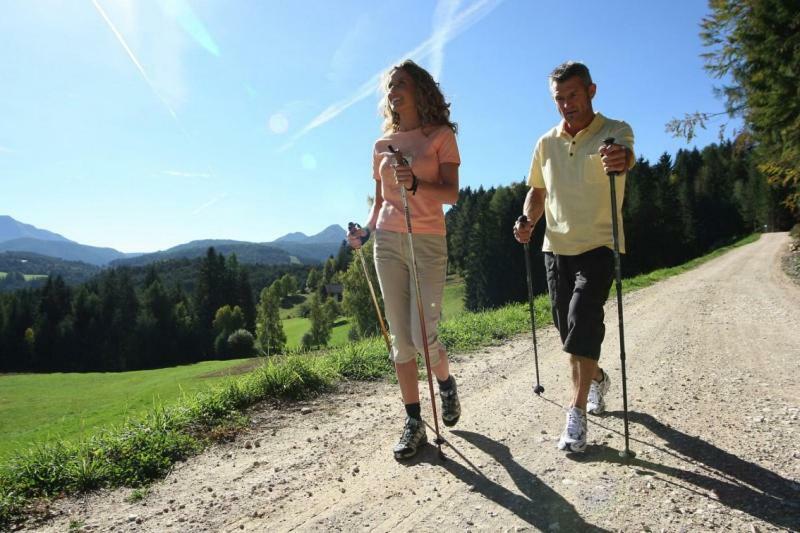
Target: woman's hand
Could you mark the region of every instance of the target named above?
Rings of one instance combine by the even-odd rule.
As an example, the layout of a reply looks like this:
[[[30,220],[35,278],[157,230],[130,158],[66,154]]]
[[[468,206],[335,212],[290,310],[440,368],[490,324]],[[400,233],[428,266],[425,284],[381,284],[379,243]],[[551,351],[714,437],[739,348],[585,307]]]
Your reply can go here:
[[[407,190],[412,189],[414,178],[413,172],[410,165],[395,162],[396,163],[392,165],[396,182],[400,186],[404,187]]]

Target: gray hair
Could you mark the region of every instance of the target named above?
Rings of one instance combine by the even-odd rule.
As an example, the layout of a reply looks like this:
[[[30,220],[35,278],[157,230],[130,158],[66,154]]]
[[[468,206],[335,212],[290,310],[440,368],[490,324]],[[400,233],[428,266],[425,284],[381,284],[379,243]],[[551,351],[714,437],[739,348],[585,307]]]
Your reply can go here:
[[[548,79],[550,84],[563,82],[577,75],[586,87],[587,87],[593,83],[588,67],[580,62],[572,61],[567,61],[556,67],[549,75]]]

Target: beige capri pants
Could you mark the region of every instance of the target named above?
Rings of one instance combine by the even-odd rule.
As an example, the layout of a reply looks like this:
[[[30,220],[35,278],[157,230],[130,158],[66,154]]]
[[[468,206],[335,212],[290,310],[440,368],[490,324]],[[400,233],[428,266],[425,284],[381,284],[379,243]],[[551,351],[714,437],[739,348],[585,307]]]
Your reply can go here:
[[[416,359],[417,354],[425,353],[419,322],[416,292],[411,271],[411,259],[407,234],[383,230],[376,230],[374,251],[377,274],[383,296],[386,315],[389,326],[392,345],[392,360],[399,365]],[[440,319],[447,264],[447,250],[446,237],[442,235],[413,234],[413,241],[422,298],[430,361],[433,366],[438,364],[444,348],[438,337],[438,323]]]

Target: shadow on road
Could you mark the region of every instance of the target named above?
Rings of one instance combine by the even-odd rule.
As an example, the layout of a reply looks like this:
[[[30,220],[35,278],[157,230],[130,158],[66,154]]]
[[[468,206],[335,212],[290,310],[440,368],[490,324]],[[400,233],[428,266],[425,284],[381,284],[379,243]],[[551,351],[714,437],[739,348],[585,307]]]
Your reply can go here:
[[[627,461],[619,458],[618,451],[604,445],[588,447],[586,453],[569,457],[579,462],[603,461],[614,463],[623,463],[646,470],[643,474],[658,473],[682,480],[715,494],[719,502],[731,508],[740,510],[776,526],[796,531],[800,529],[800,496],[796,483],[758,465],[735,456],[700,438],[688,435],[662,423],[649,414],[629,411],[629,421],[634,424],[640,424],[667,443],[668,450],[638,439],[631,440],[671,455],[696,467],[697,472],[656,463],[636,457]],[[608,412],[606,416],[622,417],[622,411]]]
[[[439,459],[435,446],[428,446],[413,460],[405,464],[412,465],[424,462],[437,465],[445,469],[475,492],[482,494],[486,498],[507,509],[526,522],[538,529],[547,531],[557,528],[562,531],[606,532],[606,530],[586,522],[569,502],[557,492],[519,464],[513,457],[508,447],[485,436],[474,432],[456,430],[451,433],[464,440],[490,456],[506,469],[522,495],[512,491],[486,477],[481,470],[469,461],[449,440],[446,444],[445,451],[448,456],[446,460]]]

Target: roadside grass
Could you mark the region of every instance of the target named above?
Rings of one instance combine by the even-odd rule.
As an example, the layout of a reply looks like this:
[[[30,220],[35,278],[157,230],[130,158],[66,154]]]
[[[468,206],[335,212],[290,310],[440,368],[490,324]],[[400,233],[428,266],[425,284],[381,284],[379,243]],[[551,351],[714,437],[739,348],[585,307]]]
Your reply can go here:
[[[382,338],[371,338],[318,352],[305,354],[296,353],[267,359],[263,366],[246,375],[228,379],[214,388],[183,396],[170,406],[159,405],[119,426],[112,426],[76,443],[54,440],[17,453],[0,468],[0,526],[11,524],[30,511],[35,499],[105,487],[126,486],[141,487],[165,474],[173,463],[196,453],[217,438],[231,438],[246,421],[243,409],[265,399],[293,400],[310,397],[330,389],[341,379],[361,380],[382,379],[393,373]],[[514,335],[529,331],[530,325],[527,304],[513,304],[502,308],[475,313],[465,313],[445,320],[440,327],[440,337],[450,350],[463,353],[497,343]],[[734,248],[757,240],[759,236],[754,235],[683,265],[624,280],[625,291],[639,289],[695,267]],[[537,327],[551,322],[547,295],[535,297]]]

